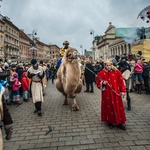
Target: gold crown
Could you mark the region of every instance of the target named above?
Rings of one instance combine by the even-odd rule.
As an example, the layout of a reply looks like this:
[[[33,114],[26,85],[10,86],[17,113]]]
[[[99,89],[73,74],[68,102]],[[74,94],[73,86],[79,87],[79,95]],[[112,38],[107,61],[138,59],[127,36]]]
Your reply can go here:
[[[67,49],[62,48],[61,47],[60,52],[61,57],[65,56],[64,55],[67,51]]]

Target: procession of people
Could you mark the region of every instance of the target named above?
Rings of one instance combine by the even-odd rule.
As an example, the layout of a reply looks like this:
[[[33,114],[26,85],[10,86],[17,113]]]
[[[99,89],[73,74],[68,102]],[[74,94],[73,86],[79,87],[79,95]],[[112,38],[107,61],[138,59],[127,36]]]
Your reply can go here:
[[[131,105],[132,101],[130,97],[130,92],[136,92],[137,94],[141,94],[145,93],[150,95],[150,61],[137,57],[136,59],[128,60],[127,56],[122,56],[114,63],[112,59],[106,60],[94,61],[87,57],[79,57],[79,63],[81,67],[81,79],[84,86],[84,92],[94,94],[94,88],[96,88],[94,85],[101,91],[101,107],[100,109],[101,121],[107,123],[109,128],[111,129],[115,126],[123,130],[126,130],[126,117],[123,100],[125,97],[127,104],[127,110],[131,112]],[[22,62],[9,64],[6,62],[1,61],[0,64],[0,114],[0,118],[4,125],[4,129],[6,130],[6,140],[10,140],[13,132],[13,119],[10,114],[8,108],[9,105],[21,105],[25,102],[27,102],[32,99],[35,109],[32,111],[39,116],[42,116],[42,104],[44,101],[45,90],[47,87],[47,83],[50,79],[53,85],[57,76],[57,72],[63,60],[63,57],[69,47],[69,42],[65,41],[63,44],[64,47],[60,49],[60,58],[56,64],[50,63],[45,63],[41,60],[38,60],[34,58],[28,63],[24,63]],[[2,140],[2,135],[0,131],[1,140]]]

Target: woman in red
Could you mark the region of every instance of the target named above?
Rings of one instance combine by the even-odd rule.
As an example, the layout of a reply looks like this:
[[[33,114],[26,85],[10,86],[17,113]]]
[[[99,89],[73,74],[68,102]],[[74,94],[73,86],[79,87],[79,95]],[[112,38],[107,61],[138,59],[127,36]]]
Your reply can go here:
[[[104,122],[108,123],[109,128],[113,128],[114,123],[117,127],[118,127],[123,130],[126,130],[126,128],[124,125],[126,121],[126,119],[123,102],[122,100],[122,96],[125,96],[126,88],[124,80],[120,71],[119,71],[113,66],[111,60],[110,62],[109,60],[104,62],[105,68],[97,74],[96,81],[97,87],[102,90],[102,94],[101,109],[101,121]]]

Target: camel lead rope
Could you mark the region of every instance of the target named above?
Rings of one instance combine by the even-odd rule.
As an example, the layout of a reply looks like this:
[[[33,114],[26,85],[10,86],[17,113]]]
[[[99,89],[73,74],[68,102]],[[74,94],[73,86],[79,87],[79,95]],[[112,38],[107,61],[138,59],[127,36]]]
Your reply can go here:
[[[94,72],[87,67],[85,65],[85,69],[86,68],[95,75],[104,81],[103,79]],[[108,85],[115,94],[121,97],[121,95],[116,92],[110,85],[107,81],[107,83]],[[81,63],[80,64],[83,66]]]

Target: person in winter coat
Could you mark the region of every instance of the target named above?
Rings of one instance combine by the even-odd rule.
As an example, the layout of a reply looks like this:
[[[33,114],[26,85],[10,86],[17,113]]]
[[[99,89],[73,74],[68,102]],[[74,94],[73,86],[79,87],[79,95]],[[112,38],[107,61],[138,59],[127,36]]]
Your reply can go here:
[[[143,63],[144,66],[143,71],[144,86],[145,85],[146,94],[150,94],[150,65],[146,59]]]
[[[16,73],[18,73],[18,79],[20,83],[22,79],[22,74],[25,70],[23,64],[21,63],[19,63],[16,68]],[[20,96],[23,96],[22,88],[21,87],[19,88]]]
[[[29,91],[28,93],[29,87],[30,85],[29,80],[26,74],[26,72],[23,72],[22,75],[22,88],[23,96],[23,100],[26,102],[28,102],[29,96]]]
[[[134,73],[135,71],[134,76],[135,83],[136,85],[137,93],[141,94],[142,92],[142,84],[144,83],[142,75],[144,65],[143,67],[143,65],[140,59],[138,60],[137,61],[137,62],[134,67]]]
[[[21,86],[21,84],[18,79],[18,75],[16,72],[14,75],[13,73],[13,78],[11,79],[15,82],[13,82],[11,87],[12,89],[13,99],[13,103],[16,104],[22,104],[21,100],[20,99],[20,94],[19,89]]]
[[[54,80],[56,76],[56,72],[57,72],[55,68],[54,69],[54,64],[53,67],[52,65],[50,69],[51,73],[52,84],[54,84]]]
[[[130,112],[131,108],[131,99],[129,93],[129,80],[131,73],[132,72],[128,69],[129,68],[125,66],[127,66],[126,63],[128,62],[124,61],[122,61],[118,63],[119,68],[118,66],[118,68],[120,71],[121,72],[126,84],[126,94],[127,106],[127,110],[129,110]]]
[[[94,93],[94,90],[93,83],[95,79],[94,80],[95,76],[94,73],[93,75],[94,70],[90,61],[88,60],[84,63],[86,64],[84,74],[86,86],[86,90],[83,92],[89,92]]]

